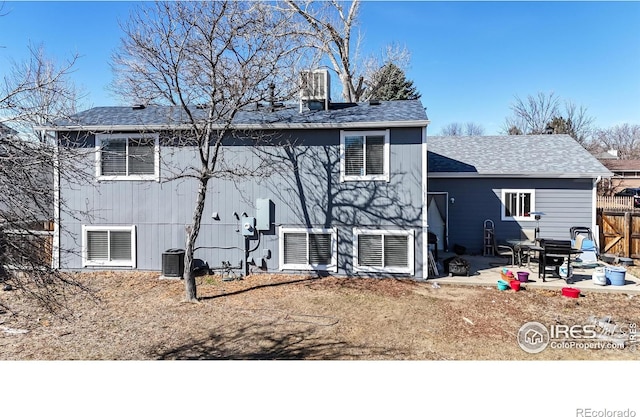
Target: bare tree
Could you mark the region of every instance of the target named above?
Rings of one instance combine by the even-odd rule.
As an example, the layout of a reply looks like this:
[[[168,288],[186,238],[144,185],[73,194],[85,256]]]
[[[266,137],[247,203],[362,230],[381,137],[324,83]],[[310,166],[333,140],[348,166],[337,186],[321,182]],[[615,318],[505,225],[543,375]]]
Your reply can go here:
[[[582,106],[578,107],[570,101],[565,101],[563,106],[560,98],[552,92],[548,94],[540,92],[535,96],[529,95],[525,101],[517,96],[511,106],[512,115],[505,119],[503,131],[508,134],[568,134],[585,147],[591,132],[591,127],[594,119],[587,114],[587,109]]]
[[[535,96],[529,95],[525,101],[516,95],[515,102],[511,104],[510,108],[513,114],[505,120],[505,131],[513,127],[517,128],[518,130],[527,134],[543,134],[548,124],[554,116],[559,115],[560,103],[560,99],[552,93],[547,94],[540,92]]]
[[[53,191],[56,180],[55,168],[59,168],[69,180],[77,173],[77,160],[59,153],[50,137],[35,128],[69,116],[69,111],[74,111],[78,92],[69,77],[78,56],[73,56],[61,65],[46,56],[42,47],[30,49],[31,55],[26,61],[13,63],[2,77],[0,88],[0,279],[5,289],[16,289],[40,302],[42,306],[53,312],[64,305],[64,290],[71,287],[76,288],[82,287],[68,275],[55,269],[52,263],[52,229],[60,227],[54,223],[54,203],[65,209],[64,201],[57,201]]]
[[[285,74],[291,75],[293,62],[286,60],[296,48],[288,35],[290,19],[280,11],[263,2],[218,1],[214,2],[169,2],[141,5],[123,27],[124,34],[120,51],[114,55],[114,65],[118,75],[118,85],[125,96],[144,100],[150,103],[167,104],[177,106],[189,127],[187,136],[196,151],[193,165],[185,167],[168,180],[180,178],[198,181],[198,191],[195,199],[192,220],[187,232],[184,268],[186,300],[197,301],[197,290],[192,265],[210,179],[218,177],[248,174],[241,167],[225,166],[223,158],[223,140],[234,133],[233,121],[238,112],[250,104],[254,106],[271,95],[269,86]]]
[[[616,150],[617,154],[620,159],[640,159],[640,125],[631,125],[626,123],[621,125],[617,125],[607,129],[600,129],[596,130],[593,136],[592,144],[594,148],[598,148],[603,151],[612,150]]]
[[[5,120],[12,122],[13,127],[21,133],[23,137],[27,136],[41,143],[46,143],[45,131],[33,128],[40,126],[46,126],[76,113],[78,104],[81,97],[80,92],[69,78],[79,58],[77,54],[71,56],[59,65],[53,57],[47,56],[43,46],[29,46],[29,57],[26,61],[13,64],[5,76],[5,90],[0,99],[0,104]]]
[[[338,75],[342,84],[343,98],[346,102],[359,102],[365,91],[364,76],[357,70],[359,38],[352,40],[353,31],[356,24],[360,4],[360,0],[356,0],[349,2],[343,2],[336,0],[315,2],[311,1],[305,1],[285,0],[285,4],[303,18],[304,23],[298,24],[295,30],[297,35],[306,46],[319,52],[320,56],[316,58],[316,61],[325,57],[329,59],[334,70]]]
[[[484,134],[484,128],[480,125],[473,122],[468,122],[464,124],[456,122],[452,122],[441,129],[441,135],[446,136],[480,136]]]
[[[566,102],[564,110],[564,116],[567,122],[568,129],[565,133],[570,135],[579,143],[584,146],[587,146],[587,143],[593,132],[592,126],[595,119],[587,114],[587,110],[584,106],[577,107],[573,102]]]

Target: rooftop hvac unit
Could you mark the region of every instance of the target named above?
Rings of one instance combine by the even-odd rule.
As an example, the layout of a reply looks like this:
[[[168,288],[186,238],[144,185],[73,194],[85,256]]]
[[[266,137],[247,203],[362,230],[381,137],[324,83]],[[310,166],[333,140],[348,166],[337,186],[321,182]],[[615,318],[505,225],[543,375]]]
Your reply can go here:
[[[301,81],[300,98],[301,112],[305,108],[314,110],[321,109],[328,110],[330,99],[330,87],[329,72],[325,69],[320,70],[306,71],[301,72]]]
[[[176,277],[181,278],[183,277],[184,263],[184,259],[185,251],[182,249],[177,249],[175,248],[166,250],[162,255],[162,275],[165,277]]]

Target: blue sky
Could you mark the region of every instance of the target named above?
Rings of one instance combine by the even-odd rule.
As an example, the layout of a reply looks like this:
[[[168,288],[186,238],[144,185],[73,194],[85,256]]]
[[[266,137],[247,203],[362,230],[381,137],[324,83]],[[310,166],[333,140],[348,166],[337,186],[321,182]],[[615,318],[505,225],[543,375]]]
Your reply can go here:
[[[551,93],[586,107],[599,128],[624,123],[640,124],[640,2],[430,2],[366,1],[361,5],[360,30],[363,37],[363,53],[378,52],[387,44],[394,43],[406,46],[413,55],[407,75],[417,86],[431,122],[428,134],[438,134],[443,126],[452,122],[474,122],[483,126],[486,134],[499,134],[515,96],[525,97],[540,92]],[[49,54],[61,59],[76,51],[82,55],[73,79],[88,92],[87,106],[119,105],[117,97],[112,97],[106,89],[112,78],[109,62],[112,53],[118,46],[121,33],[117,20],[125,20],[134,2],[31,2],[5,2],[3,10],[7,15],[0,18],[0,75],[11,60],[23,59],[29,43],[44,45]]]

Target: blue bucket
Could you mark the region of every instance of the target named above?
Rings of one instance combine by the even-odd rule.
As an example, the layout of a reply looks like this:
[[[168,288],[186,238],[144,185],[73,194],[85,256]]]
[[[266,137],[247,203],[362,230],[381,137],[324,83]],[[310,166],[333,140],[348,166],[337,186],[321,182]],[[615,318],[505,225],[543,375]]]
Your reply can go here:
[[[605,276],[608,284],[616,286],[621,286],[625,285],[625,281],[626,269],[622,267],[605,267]]]

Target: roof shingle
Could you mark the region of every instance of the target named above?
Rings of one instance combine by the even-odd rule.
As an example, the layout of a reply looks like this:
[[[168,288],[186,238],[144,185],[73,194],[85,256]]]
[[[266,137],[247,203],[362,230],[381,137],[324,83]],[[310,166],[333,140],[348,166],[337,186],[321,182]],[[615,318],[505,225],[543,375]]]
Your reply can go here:
[[[569,135],[513,135],[509,136],[461,136],[451,137],[427,136],[428,162],[428,171],[432,173],[453,174],[474,173],[473,175],[495,176],[594,177],[608,177],[612,175],[609,170]]]
[[[427,126],[427,116],[422,103],[418,100],[404,100],[400,101],[382,101],[377,104],[362,103],[352,104],[334,104],[330,110],[307,110],[300,113],[298,105],[272,108],[262,107],[252,110],[239,111],[234,119],[234,123],[240,125],[258,125],[263,126],[267,124],[291,125],[318,124],[329,125],[367,123],[414,122],[418,125]],[[78,113],[69,121],[58,122],[55,126],[68,128],[75,126],[89,127],[94,126],[146,126],[150,127],[182,125],[188,122],[187,114],[179,107],[159,106],[149,106],[142,109],[135,110],[130,107],[97,107]],[[190,109],[197,118],[204,119],[207,110],[202,108],[194,107]]]

